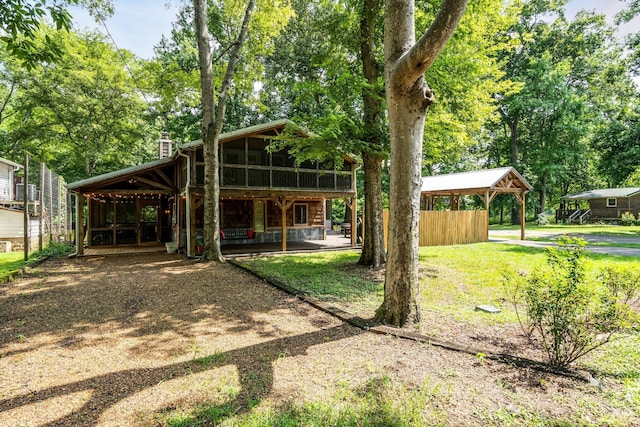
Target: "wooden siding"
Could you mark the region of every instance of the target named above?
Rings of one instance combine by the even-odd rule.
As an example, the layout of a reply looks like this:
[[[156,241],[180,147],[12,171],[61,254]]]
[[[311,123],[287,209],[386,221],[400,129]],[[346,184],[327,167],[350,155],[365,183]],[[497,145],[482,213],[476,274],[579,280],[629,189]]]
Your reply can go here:
[[[308,200],[295,201],[295,204],[307,204],[307,213],[308,227],[324,226],[324,221],[322,213],[322,201]],[[266,202],[267,208],[267,228],[276,228],[281,227],[281,215],[280,208],[272,201],[270,200]],[[293,221],[293,206],[287,210],[287,227],[294,227]],[[297,225],[295,227],[305,227],[303,226]]]
[[[419,246],[436,246],[462,244],[484,242],[488,240],[488,215],[486,210],[469,210],[465,211],[420,211],[419,238]],[[388,211],[384,211],[384,225],[385,243],[388,233]]]
[[[620,218],[623,213],[630,212],[637,217],[640,213],[640,195],[636,195],[631,197],[620,197],[616,198],[616,207],[607,207],[606,202],[607,202],[607,198],[589,200],[589,205],[592,212],[591,222],[592,220],[601,218],[604,219],[611,219]]]

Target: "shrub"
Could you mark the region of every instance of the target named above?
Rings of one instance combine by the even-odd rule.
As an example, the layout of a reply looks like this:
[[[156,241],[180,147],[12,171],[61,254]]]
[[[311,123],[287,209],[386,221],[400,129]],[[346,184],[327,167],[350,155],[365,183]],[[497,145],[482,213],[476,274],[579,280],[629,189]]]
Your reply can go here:
[[[585,240],[563,236],[557,243],[557,247],[547,248],[547,265],[535,269],[531,275],[516,275],[510,272],[506,279],[513,284],[511,295],[523,330],[530,340],[538,345],[546,353],[549,363],[556,366],[567,366],[579,358],[612,340],[614,333],[630,329],[637,319],[637,314],[630,309],[628,303],[634,299],[640,286],[640,278],[638,274],[620,269],[608,268],[599,276],[605,286],[597,286],[597,282],[587,280],[584,266]],[[526,316],[522,317],[519,311],[521,305],[525,306]]]
[[[621,215],[620,224],[620,225],[625,226],[631,226],[635,225],[636,221],[636,219],[632,212],[625,212]]]
[[[537,216],[536,224],[540,226],[541,225],[548,225],[549,223],[549,217],[546,213],[542,212],[541,214],[540,212]]]

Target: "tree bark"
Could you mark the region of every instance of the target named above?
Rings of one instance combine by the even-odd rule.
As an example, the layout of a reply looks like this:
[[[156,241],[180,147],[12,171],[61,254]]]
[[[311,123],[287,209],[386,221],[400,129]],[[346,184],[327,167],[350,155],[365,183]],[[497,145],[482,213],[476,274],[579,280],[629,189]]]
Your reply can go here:
[[[384,246],[382,189],[382,166],[384,146],[381,136],[384,116],[383,107],[383,95],[379,88],[380,67],[375,58],[375,37],[376,23],[379,18],[382,4],[382,0],[364,0],[360,25],[360,50],[363,74],[368,84],[362,91],[363,107],[364,138],[369,144],[368,149],[362,152],[364,168],[364,217],[364,239],[359,264],[371,266],[377,268],[386,263],[386,252]]]
[[[422,148],[425,118],[429,106],[433,101],[433,94],[426,82],[423,74],[433,63],[453,33],[466,8],[467,0],[445,0],[433,23],[419,41],[415,42],[414,0],[386,0],[384,48],[386,93],[391,143],[390,219],[389,223],[388,256],[383,303],[376,313],[376,319],[382,322],[400,326],[421,321],[417,299],[419,294],[418,277],[418,232],[421,182]]]
[[[199,59],[201,75],[203,122],[202,127],[202,136],[204,149],[205,173],[204,234],[204,248],[200,261],[224,261],[221,251],[220,244],[219,175],[219,137],[223,126],[228,93],[241,48],[247,38],[249,24],[257,0],[250,0],[247,6],[241,29],[238,36],[230,50],[226,71],[222,82],[218,99],[218,111],[215,115],[215,101],[213,91],[213,77],[207,20],[207,9],[206,0],[194,0]]]

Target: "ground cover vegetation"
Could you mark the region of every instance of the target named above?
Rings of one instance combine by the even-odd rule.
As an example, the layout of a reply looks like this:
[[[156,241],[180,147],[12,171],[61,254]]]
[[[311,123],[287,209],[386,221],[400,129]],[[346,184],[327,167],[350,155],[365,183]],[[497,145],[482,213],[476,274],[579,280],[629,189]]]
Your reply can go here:
[[[552,265],[547,270],[548,256],[543,249],[488,243],[474,245],[432,248],[426,247],[420,249],[420,288],[419,303],[424,320],[419,330],[431,337],[493,352],[503,352],[559,365],[574,363],[570,366],[586,369],[605,382],[611,381],[620,385],[638,410],[638,387],[640,383],[638,312],[639,308],[637,298],[639,261],[633,257],[618,257],[581,252],[578,257],[551,255]],[[381,272],[355,267],[352,260],[358,255],[351,253],[327,253],[319,257],[302,255],[249,259],[240,261],[261,275],[274,278],[364,318],[371,318],[382,297]],[[633,297],[627,298],[628,292],[608,291],[606,279],[612,275],[617,275],[617,283],[632,289]],[[498,307],[501,313],[489,314],[473,309],[482,304]],[[514,305],[514,294],[521,296],[523,292],[529,292],[527,304]],[[631,303],[631,310],[614,302],[613,294],[625,296],[620,299]],[[576,275],[557,276],[567,272],[557,264],[562,264]],[[546,342],[554,332],[558,341]],[[568,349],[583,351],[571,354]],[[547,334],[543,339],[537,333]],[[523,287],[523,280],[529,285]]]
[[[223,426],[362,425],[472,425],[495,426],[601,425],[605,426],[636,425],[640,419],[638,336],[627,336],[599,349],[580,362],[598,378],[601,388],[574,379],[492,361],[480,353],[471,355],[354,328],[228,264],[200,263],[173,255],[159,254],[143,256],[51,260],[7,285],[0,286],[0,369],[12,374],[0,376],[0,423],[7,424],[173,426],[219,425]],[[544,254],[536,249],[482,243],[473,247],[422,248],[420,261],[436,267],[422,270],[423,282],[451,288],[424,313],[433,334],[480,346],[492,341],[497,349],[502,339],[510,342],[509,350],[527,354],[527,341],[512,340],[513,331],[522,334],[511,316],[495,317],[472,310],[477,300],[499,303],[503,287],[487,272],[478,272],[477,261],[496,271],[508,259],[521,266],[544,262]],[[342,301],[360,301],[382,283],[370,268],[356,266],[357,252],[329,253],[316,269],[320,274],[342,269],[346,282],[364,282],[361,296],[344,296]],[[637,260],[588,256],[589,263],[626,264]],[[456,258],[473,258],[460,272]],[[477,295],[466,302],[457,296],[463,292]],[[360,309],[372,314],[380,301]],[[461,309],[441,311],[447,301]],[[488,297],[480,289],[488,282]]]

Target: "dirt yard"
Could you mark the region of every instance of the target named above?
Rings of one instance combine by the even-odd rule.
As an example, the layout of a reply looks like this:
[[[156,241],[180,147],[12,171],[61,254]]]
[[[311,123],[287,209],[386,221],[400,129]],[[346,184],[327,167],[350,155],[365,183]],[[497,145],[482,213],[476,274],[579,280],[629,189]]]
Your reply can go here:
[[[385,376],[414,389],[425,387],[440,390],[430,408],[439,412],[445,425],[501,425],[499,414],[534,414],[540,418],[562,419],[577,424],[598,424],[613,417],[631,425],[640,425],[640,418],[622,405],[613,404],[618,389],[601,390],[583,382],[519,368],[415,342],[367,332],[347,325],[280,291],[229,264],[200,264],[175,255],[160,254],[131,257],[68,259],[47,262],[32,275],[0,287],[0,426],[147,426],[163,424],[163,415],[177,408],[192,408],[203,402],[230,402],[240,415],[250,407],[321,401],[345,384],[354,389],[370,380]],[[525,425],[528,418],[514,416]]]

